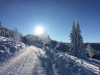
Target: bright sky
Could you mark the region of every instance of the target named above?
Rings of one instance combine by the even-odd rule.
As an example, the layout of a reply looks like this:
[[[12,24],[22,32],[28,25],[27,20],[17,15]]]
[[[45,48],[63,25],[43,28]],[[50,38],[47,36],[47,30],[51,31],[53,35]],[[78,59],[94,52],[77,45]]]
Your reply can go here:
[[[74,20],[78,20],[80,25],[80,27],[82,34],[84,42],[100,42],[100,7],[100,0],[0,0],[0,20],[2,24],[2,26],[6,27],[10,29],[13,29],[15,27],[24,35],[28,34],[32,34],[36,35],[35,32],[35,28],[38,26],[43,26],[46,30],[52,39],[59,41],[68,42],[70,42],[70,38],[69,35],[72,28],[72,21]]]

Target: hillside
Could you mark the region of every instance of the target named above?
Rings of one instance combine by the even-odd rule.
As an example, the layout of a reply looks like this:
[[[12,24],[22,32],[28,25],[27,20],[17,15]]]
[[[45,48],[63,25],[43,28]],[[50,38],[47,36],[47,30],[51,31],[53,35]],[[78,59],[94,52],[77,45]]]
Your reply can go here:
[[[8,38],[12,38],[13,39],[14,38],[16,40],[20,40],[24,43],[29,45],[33,45],[35,43],[39,44],[43,44],[41,39],[37,36],[32,34],[28,34],[24,36],[21,36],[23,35],[19,32],[18,31],[16,28],[12,30],[7,28],[0,25],[0,36],[7,37]],[[100,58],[100,43],[84,43],[85,50],[88,44],[93,48],[94,55],[93,56],[94,59],[100,60],[99,56]],[[60,42],[59,41],[60,44],[58,48],[57,46],[57,50],[59,50],[65,52],[69,52],[69,50],[71,46],[71,44],[70,43]],[[53,47],[53,48],[57,45],[58,41],[54,40],[51,39],[51,40]],[[89,54],[87,52],[87,54],[89,58]],[[46,44],[47,46],[49,45],[47,44]]]
[[[92,49],[93,48],[93,52],[94,52],[94,54],[93,57],[94,59],[100,60],[100,43],[84,43],[84,47],[86,51],[87,45],[90,45]],[[60,43],[60,46],[57,49],[64,52],[69,52],[69,49],[70,49],[71,45],[70,43],[59,42]],[[52,43],[54,48],[57,45],[58,41],[52,40]],[[88,52],[87,55],[89,55]],[[89,56],[88,57],[89,57]]]
[[[72,45],[70,43],[66,43],[54,41],[53,39],[51,42],[49,37],[49,41],[47,36],[46,41],[43,37],[42,40],[36,36],[35,36],[31,34],[25,35],[27,36],[23,36],[17,35],[21,33],[17,32],[19,33],[15,33],[18,31],[12,29],[13,37],[9,37],[9,32],[8,35],[7,33],[8,37],[3,34],[5,34],[10,31],[8,30],[10,29],[3,29],[3,27],[1,27],[1,32],[2,30],[4,31],[1,36],[0,39],[0,75],[100,75],[100,61],[98,60],[87,58],[85,59],[81,59],[68,54],[70,46]],[[85,48],[86,48],[88,44],[92,47],[95,47],[93,51],[95,51],[95,54],[93,55],[99,56],[99,43],[93,43],[95,44],[86,43],[84,44]],[[44,44],[43,46],[43,42],[48,44]],[[56,50],[55,48],[56,46]],[[95,58],[97,59],[97,57]],[[2,37],[3,36],[5,37]],[[88,56],[88,53],[87,54]]]
[[[99,75],[100,73],[100,67],[97,63],[97,62],[100,63],[100,61],[95,61],[96,63],[94,64],[89,61],[86,61],[75,57],[67,54],[66,52],[66,54],[62,52],[60,52],[57,50],[49,49],[51,48],[47,47],[41,45],[42,48],[40,48],[33,46],[29,46],[15,56],[5,62],[1,64],[0,69],[0,75]]]
[[[0,63],[0,75],[67,75],[65,74],[70,75],[78,75],[76,74],[83,75],[99,75],[100,73],[100,61],[95,60],[93,59],[83,60],[73,56],[69,55],[68,54],[67,52],[63,52],[58,50],[54,50],[54,49],[47,47],[49,46],[44,46],[41,44],[37,44],[35,43],[32,45],[24,47],[26,46],[23,43],[19,42],[13,43],[13,40],[11,39],[6,38],[2,37],[0,39],[1,43],[0,48],[1,53],[2,53],[0,57],[1,57],[1,61],[4,61]]]
[[[21,50],[25,48],[25,44],[21,42],[14,42],[13,39],[4,37],[0,37],[0,62],[3,61],[4,61],[9,58],[13,56],[15,54]]]

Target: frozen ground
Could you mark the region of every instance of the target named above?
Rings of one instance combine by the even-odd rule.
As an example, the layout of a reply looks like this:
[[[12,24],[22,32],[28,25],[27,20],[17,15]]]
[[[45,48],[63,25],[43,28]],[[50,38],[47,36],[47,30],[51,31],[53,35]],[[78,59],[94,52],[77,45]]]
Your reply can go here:
[[[0,63],[0,75],[100,75],[100,61],[94,60],[83,60],[67,54],[68,53],[64,53],[56,50],[52,50],[51,48],[40,45],[34,46],[28,46],[23,50],[21,51],[13,57],[6,61],[2,63]]]
[[[0,37],[0,62],[5,60],[12,56],[13,55],[17,52],[19,52],[19,50],[21,50],[25,48],[25,44],[24,44],[21,42],[13,42],[13,39],[9,39],[4,37]]]

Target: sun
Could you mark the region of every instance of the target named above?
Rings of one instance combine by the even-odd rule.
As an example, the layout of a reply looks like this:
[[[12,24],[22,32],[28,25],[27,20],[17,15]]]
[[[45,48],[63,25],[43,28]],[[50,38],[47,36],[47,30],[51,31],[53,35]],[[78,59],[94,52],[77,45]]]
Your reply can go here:
[[[37,27],[36,28],[36,33],[39,35],[43,34],[44,30],[43,27],[39,26]]]

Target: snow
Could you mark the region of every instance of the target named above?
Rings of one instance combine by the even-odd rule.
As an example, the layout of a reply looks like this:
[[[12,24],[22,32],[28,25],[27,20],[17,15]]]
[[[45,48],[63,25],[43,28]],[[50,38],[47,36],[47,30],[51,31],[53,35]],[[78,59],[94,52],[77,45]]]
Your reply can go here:
[[[70,32],[71,44],[72,46],[69,51],[70,54],[81,58],[86,58],[86,53],[84,47],[83,41],[83,37],[81,36],[81,32],[80,27],[78,22],[77,20],[75,24],[73,20],[73,24],[71,34]]]
[[[12,60],[9,61],[5,64],[0,67],[0,75],[23,75],[24,74],[31,75],[31,74],[33,70],[36,66],[36,65],[40,65],[39,62],[40,62],[37,58],[37,56],[36,52],[38,52],[38,48],[32,46],[28,47],[22,54],[20,54],[12,59]],[[43,51],[40,50],[40,51],[43,55]]]
[[[17,48],[18,51],[19,49],[19,52],[17,54],[13,53],[14,54],[16,55],[7,60],[2,63],[0,63],[0,75],[100,75],[100,61],[99,61],[92,59],[85,60],[72,56],[67,53],[56,50],[53,49],[44,45],[40,44],[35,44],[34,42],[34,44],[30,46],[26,46],[22,43],[15,43],[13,46],[15,49],[14,48],[15,52]],[[12,44],[10,40],[9,43],[8,43],[6,39],[2,38],[2,39],[0,37],[0,41],[3,40],[2,45],[0,44],[1,47],[0,46],[0,52],[3,53],[7,50],[9,50],[9,54],[11,54],[12,52],[12,51],[10,52],[11,48],[9,47],[13,45],[10,44]],[[1,48],[2,47],[2,50]],[[25,48],[22,48],[23,47]],[[24,50],[21,50],[22,49]]]
[[[70,55],[65,55],[71,58],[73,60],[74,60],[75,63],[87,69],[88,69],[97,74],[100,74],[100,66],[95,63],[95,64],[90,63],[92,62],[88,62],[84,60],[78,58]]]
[[[26,45],[21,42],[15,42],[14,44],[12,40],[14,39],[9,39],[4,37],[0,37],[0,61],[4,61],[4,60],[12,55],[16,52],[17,52],[25,47],[25,46]]]

